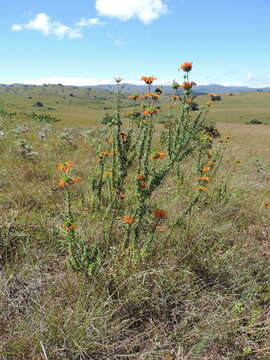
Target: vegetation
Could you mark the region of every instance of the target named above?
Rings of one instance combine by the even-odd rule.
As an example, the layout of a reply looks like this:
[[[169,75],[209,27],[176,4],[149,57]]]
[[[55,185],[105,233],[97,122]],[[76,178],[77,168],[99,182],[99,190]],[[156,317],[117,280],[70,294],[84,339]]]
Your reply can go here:
[[[191,62],[180,66],[184,73],[184,83],[172,83],[175,93],[171,98],[154,89],[155,77],[141,77],[147,88],[143,95],[133,94],[126,98],[121,92],[122,79],[116,78],[116,94],[91,92],[87,89],[71,89],[75,96],[70,99],[71,88],[45,86],[46,95],[36,94],[47,106],[56,107],[52,116],[44,114],[46,107],[32,116],[31,105],[23,104],[24,93],[9,94],[0,110],[0,146],[2,155],[0,185],[1,196],[0,255],[0,353],[3,359],[143,359],[147,360],[230,359],[270,359],[270,315],[269,260],[270,248],[269,201],[270,171],[268,143],[269,131],[267,126],[255,126],[236,123],[218,123],[218,130],[213,119],[226,114],[231,101],[236,110],[235,118],[253,116],[240,110],[243,103],[254,104],[266,95],[224,95],[219,103],[212,106],[207,96],[197,97],[198,111],[192,111],[194,82],[190,80]],[[114,100],[116,105],[110,115],[103,110],[104,105],[112,108]],[[62,100],[51,91],[68,97]],[[180,87],[184,90],[182,95],[177,94]]]

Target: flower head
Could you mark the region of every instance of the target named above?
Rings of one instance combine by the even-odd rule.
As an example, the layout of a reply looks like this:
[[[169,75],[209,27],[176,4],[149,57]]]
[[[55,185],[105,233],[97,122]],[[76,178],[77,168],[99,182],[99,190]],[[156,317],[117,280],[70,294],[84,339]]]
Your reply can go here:
[[[132,217],[128,216],[124,216],[123,221],[125,224],[131,224],[135,222],[135,219]]]
[[[146,109],[143,113],[145,115],[157,115],[158,111],[159,110],[155,107],[150,107]]]
[[[155,218],[160,219],[164,218],[166,216],[166,212],[165,211],[161,209],[156,209],[158,210],[155,210],[153,214]]]
[[[144,81],[147,85],[151,85],[153,82],[153,81],[157,80],[157,78],[153,76],[142,76],[141,79],[141,81]]]
[[[80,177],[75,177],[71,178],[67,176],[65,176],[58,182],[58,186],[62,188],[64,188],[64,187],[76,184],[77,182],[82,180],[82,178]]]
[[[70,161],[66,161],[68,162],[58,162],[57,166],[58,164],[57,169],[60,171],[66,172],[75,165],[74,164],[74,163]]]
[[[181,84],[180,87],[186,90],[190,90],[192,87],[198,85],[194,82],[185,82]]]
[[[203,172],[209,172],[211,169],[211,167],[209,166],[205,166],[200,170]]]
[[[76,227],[75,224],[69,221],[65,222],[63,226],[64,226],[64,228],[67,232],[74,231]]]
[[[101,152],[99,156],[101,157],[99,158],[103,158],[111,155],[110,154],[109,152],[108,152]]]
[[[179,70],[182,70],[186,72],[190,72],[192,68],[192,62],[186,62],[182,64],[179,68]]]
[[[166,156],[164,152],[156,152],[152,154],[150,154],[150,158],[155,159],[162,159]]]
[[[198,189],[199,191],[206,192],[208,191],[208,188],[204,186],[200,186]]]
[[[137,176],[137,180],[142,181],[144,181],[146,178],[144,174],[138,174]]]
[[[270,201],[266,201],[268,202],[264,202],[262,205],[262,207],[270,207]]]
[[[211,180],[211,178],[205,175],[198,177],[198,180],[206,182],[210,182]]]

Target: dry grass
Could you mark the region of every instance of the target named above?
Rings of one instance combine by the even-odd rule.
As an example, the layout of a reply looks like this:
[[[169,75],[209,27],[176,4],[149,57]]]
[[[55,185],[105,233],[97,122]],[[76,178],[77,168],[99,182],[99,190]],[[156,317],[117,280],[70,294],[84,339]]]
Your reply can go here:
[[[270,359],[270,338],[269,237],[270,233],[269,208],[261,208],[262,201],[270,200],[268,178],[270,171],[268,142],[270,127],[220,123],[218,127],[222,133],[234,138],[225,155],[223,164],[207,198],[201,201],[181,228],[169,229],[159,234],[151,257],[137,262],[119,250],[116,243],[112,243],[106,263],[95,277],[88,277],[70,270],[65,263],[64,237],[61,231],[63,195],[56,185],[58,178],[54,165],[60,160],[72,160],[77,164],[76,175],[83,177],[82,188],[84,195],[84,203],[79,189],[74,190],[74,204],[79,234],[90,242],[100,238],[104,224],[102,215],[92,212],[91,189],[88,179],[92,174],[92,166],[96,160],[96,144],[77,132],[74,136],[75,148],[63,147],[59,135],[66,123],[57,124],[44,142],[37,135],[41,125],[33,122],[17,120],[9,124],[10,130],[24,123],[31,129],[26,134],[10,135],[0,144],[2,155],[0,187],[1,191],[0,260],[0,359],[25,359],[91,359],[189,360],[194,359],[211,360]],[[163,192],[163,206],[170,217],[184,207],[193,186],[192,170],[189,163],[185,165],[181,196],[178,186],[169,179]],[[25,159],[14,144],[20,138],[25,138],[39,154],[36,160]],[[77,121],[70,119],[66,121],[75,128],[87,125],[87,118]],[[221,186],[230,169],[234,169],[227,185]],[[242,163],[234,165],[238,159]]]

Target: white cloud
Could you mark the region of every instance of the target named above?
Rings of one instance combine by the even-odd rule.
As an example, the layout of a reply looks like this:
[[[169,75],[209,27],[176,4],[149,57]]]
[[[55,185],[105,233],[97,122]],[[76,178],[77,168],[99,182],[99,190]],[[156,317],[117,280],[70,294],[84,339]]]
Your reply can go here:
[[[23,26],[21,25],[15,24],[12,26],[12,30],[15,31],[19,31],[23,30]]]
[[[254,75],[252,72],[248,72],[246,76],[249,81],[250,79],[250,81],[254,79],[255,76]]]
[[[76,28],[74,29],[57,21],[52,21],[48,15],[44,13],[39,13],[35,18],[31,20],[26,24],[20,24],[22,25],[15,24],[11,27],[13,31],[20,31],[24,29],[39,31],[44,35],[50,35],[55,36],[59,39],[63,39],[66,36],[71,39],[83,38],[79,29]]]
[[[104,22],[101,22],[100,19],[96,18],[89,18],[81,17],[80,21],[75,24],[75,26],[81,27],[85,27],[99,25],[104,25]]]
[[[101,0],[96,0],[96,8],[98,12],[101,16],[117,17],[121,20],[125,21],[129,20],[134,17],[138,17],[143,23],[148,24],[159,17],[167,12],[167,7],[163,0]]]

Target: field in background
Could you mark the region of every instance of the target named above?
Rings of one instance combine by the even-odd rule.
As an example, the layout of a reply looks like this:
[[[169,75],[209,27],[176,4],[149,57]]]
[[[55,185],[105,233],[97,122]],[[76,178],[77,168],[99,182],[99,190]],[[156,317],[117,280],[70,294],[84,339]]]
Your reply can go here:
[[[91,190],[88,180],[91,176],[93,166],[98,160],[97,151],[103,136],[101,121],[106,113],[115,114],[115,94],[81,88],[56,86],[28,88],[20,87],[0,87],[0,102],[8,112],[13,113],[8,121],[2,118],[6,125],[2,132],[10,134],[0,143],[1,158],[0,179],[1,200],[0,250],[2,263],[0,275],[0,359],[63,360],[69,359],[120,360],[228,360],[255,359],[270,360],[270,300],[269,275],[270,237],[269,208],[262,208],[263,201],[270,201],[270,184],[266,181],[270,176],[269,142],[270,134],[270,93],[221,94],[222,99],[210,111],[209,118],[215,121],[222,135],[231,137],[219,174],[211,187],[218,189],[223,182],[222,189],[209,194],[209,199],[198,206],[179,232],[160,232],[155,256],[136,266],[115,255],[108,271],[101,272],[98,277],[89,279],[67,268],[62,245],[64,239],[59,229],[64,220],[62,213],[63,194],[57,186],[59,178],[56,168],[57,161],[74,161],[76,174],[84,179],[75,193],[75,203],[78,232],[90,240],[97,239],[104,224],[102,216],[92,215]],[[169,180],[163,194],[167,200],[163,205],[169,217],[179,210],[189,195],[194,182],[190,163],[186,163],[180,198],[178,185]],[[21,139],[32,146],[38,157],[29,160],[22,156],[18,143]],[[30,117],[31,112],[50,115],[61,120],[49,126]],[[169,110],[166,96],[161,102],[161,117]],[[204,95],[194,99],[200,106],[210,100]],[[252,119],[261,121],[266,125],[245,125]],[[129,100],[123,98],[124,112],[131,109]],[[157,124],[158,129],[162,131],[164,124]],[[44,106],[32,106],[40,101]]]
[[[73,126],[75,121],[77,126],[85,127],[94,125],[99,122],[105,113],[113,113],[115,105],[115,92],[96,90],[93,88],[82,88],[52,85],[35,87],[31,86],[26,86],[0,86],[0,97],[1,101],[10,112],[44,112],[61,119],[64,126]],[[245,123],[255,119],[265,124],[270,125],[270,93],[265,93],[257,92],[255,93],[233,93],[233,97],[229,94],[221,94],[222,101],[215,102],[215,106],[211,111],[211,118],[217,123],[225,122],[245,124]],[[169,96],[161,96],[162,113],[167,113]],[[200,95],[194,100],[200,105],[205,104],[210,98],[206,95]],[[41,101],[45,106],[41,108],[33,106],[37,101]],[[127,110],[131,102],[126,99],[122,99]]]

